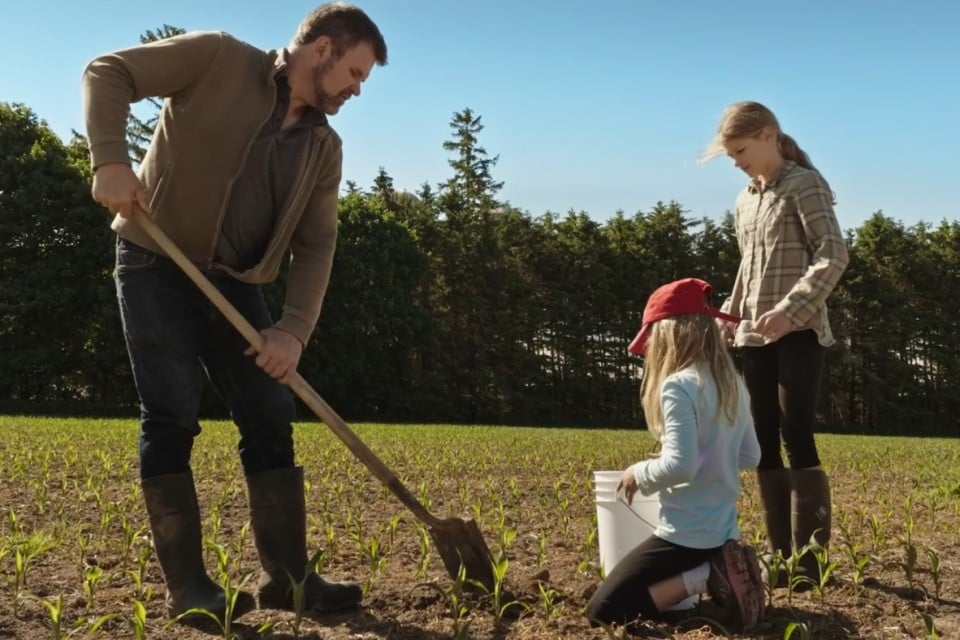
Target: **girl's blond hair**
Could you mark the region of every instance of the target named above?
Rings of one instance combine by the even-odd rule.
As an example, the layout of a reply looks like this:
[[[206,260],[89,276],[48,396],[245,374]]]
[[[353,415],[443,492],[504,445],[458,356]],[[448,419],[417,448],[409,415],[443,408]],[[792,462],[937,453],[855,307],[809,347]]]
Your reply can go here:
[[[778,120],[771,110],[760,103],[751,101],[744,101],[731,104],[724,111],[714,139],[705,152],[704,160],[724,153],[724,144],[731,140],[756,136],[765,128],[770,127],[776,133],[779,150],[784,159],[793,161],[803,167],[817,171],[808,155],[801,149],[793,138],[781,130]]]
[[[659,320],[652,325],[647,344],[641,388],[641,402],[649,431],[658,441],[662,435],[664,426],[660,391],[664,380],[670,375],[691,366],[708,368],[716,384],[720,403],[717,418],[723,417],[730,426],[735,422],[740,399],[738,377],[733,361],[722,341],[720,333],[713,318],[705,312],[675,316]]]
[[[792,161],[800,166],[820,173],[813,164],[808,155],[791,136],[783,132],[775,115],[769,108],[758,102],[750,101],[732,103],[724,110],[714,139],[701,156],[701,162],[725,153],[724,144],[735,139],[755,137],[761,133],[764,128],[770,127],[776,134],[777,146],[781,156],[786,160]],[[826,183],[826,179],[820,174],[821,179]]]

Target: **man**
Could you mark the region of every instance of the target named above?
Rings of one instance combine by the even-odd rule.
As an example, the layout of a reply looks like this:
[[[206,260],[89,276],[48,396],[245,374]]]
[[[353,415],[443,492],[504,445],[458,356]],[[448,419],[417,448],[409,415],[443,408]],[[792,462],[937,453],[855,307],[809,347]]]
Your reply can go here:
[[[167,613],[172,617],[194,607],[225,615],[225,592],[210,579],[203,564],[200,514],[190,464],[191,445],[199,433],[198,410],[204,372],[228,406],[240,433],[238,448],[247,484],[252,527],[263,572],[256,591],[260,607],[293,609],[290,576],[299,582],[306,572],[306,527],[302,468],[295,466],[291,423],[295,417],[292,397],[282,383],[294,370],[317,321],[330,273],[336,238],[336,211],[342,162],[341,140],[326,122],[349,98],[357,96],[375,64],[387,64],[386,44],[377,26],[357,7],[338,3],[321,6],[306,17],[288,48],[265,52],[218,32],[191,33],[95,58],[83,75],[84,107],[94,173],[92,197],[116,215],[113,226],[118,235],[115,277],[126,343],[141,405],[140,464],[141,482],[157,555],[167,587]],[[143,208],[263,336],[264,347],[256,353],[131,218],[135,206]],[[136,176],[129,163],[124,131],[130,104],[147,96],[163,96],[164,103],[152,142]],[[315,611],[356,607],[362,596],[358,584],[328,582],[314,574],[306,582],[306,607]],[[259,285],[274,280],[289,249],[290,259],[285,301],[280,320],[272,322]]]

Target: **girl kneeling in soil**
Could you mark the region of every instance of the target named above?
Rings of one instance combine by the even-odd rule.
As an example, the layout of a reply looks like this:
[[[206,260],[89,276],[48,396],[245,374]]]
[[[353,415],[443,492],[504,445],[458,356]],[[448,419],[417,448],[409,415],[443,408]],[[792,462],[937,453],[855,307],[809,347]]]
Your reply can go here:
[[[690,596],[707,592],[722,605],[736,625],[747,628],[757,621],[763,608],[764,592],[754,551],[740,546],[736,504],[740,491],[739,470],[756,468],[761,455],[751,416],[749,398],[713,319],[738,320],[711,307],[709,283],[689,277],[661,286],[648,298],[641,329],[628,350],[645,357],[641,397],[648,428],[662,446],[660,454],[626,468],[619,483],[629,504],[637,492],[647,496],[659,491],[660,519],[653,535],[627,554],[612,570],[589,601],[585,613],[593,626],[615,623],[628,626],[639,618],[656,619],[666,610]]]

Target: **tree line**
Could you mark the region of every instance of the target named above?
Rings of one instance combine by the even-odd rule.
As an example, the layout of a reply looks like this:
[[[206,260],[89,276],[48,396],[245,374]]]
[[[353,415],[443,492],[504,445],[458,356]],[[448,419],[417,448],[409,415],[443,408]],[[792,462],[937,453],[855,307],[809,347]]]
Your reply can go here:
[[[332,278],[318,327],[301,360],[300,371],[335,408],[351,420],[602,426],[643,426],[638,392],[643,362],[625,351],[638,327],[646,298],[660,283],[693,275],[713,283],[719,303],[731,287],[739,259],[732,217],[692,218],[679,202],[661,202],[631,215],[620,212],[602,223],[583,211],[534,215],[498,198],[502,183],[493,178],[497,161],[481,145],[482,117],[465,108],[450,120],[449,180],[408,192],[397,188],[384,168],[367,188],[348,181],[340,198],[338,246]],[[137,402],[123,341],[112,278],[114,238],[104,211],[89,198],[91,172],[85,139],[77,134],[65,143],[25,105],[0,103],[0,355],[0,409],[26,411],[135,412]],[[847,235],[851,264],[829,304],[837,345],[829,350],[818,415],[824,426],[851,431],[936,433],[951,430],[960,414],[960,225],[955,221],[907,226],[878,212]],[[128,134],[133,162],[139,160],[151,125],[132,118]],[[265,290],[271,306],[279,311],[284,275]],[[207,416],[223,415],[213,395],[204,400]]]

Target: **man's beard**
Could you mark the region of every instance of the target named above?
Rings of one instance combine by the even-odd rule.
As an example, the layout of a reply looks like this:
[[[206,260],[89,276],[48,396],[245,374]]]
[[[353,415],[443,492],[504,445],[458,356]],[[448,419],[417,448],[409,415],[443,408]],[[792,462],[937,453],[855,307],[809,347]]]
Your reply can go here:
[[[312,79],[314,87],[315,97],[315,108],[329,115],[336,114],[344,101],[341,96],[334,96],[327,93],[323,86],[323,80],[336,61],[333,55],[327,61],[312,69]]]

